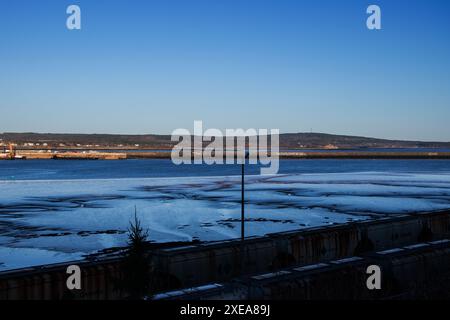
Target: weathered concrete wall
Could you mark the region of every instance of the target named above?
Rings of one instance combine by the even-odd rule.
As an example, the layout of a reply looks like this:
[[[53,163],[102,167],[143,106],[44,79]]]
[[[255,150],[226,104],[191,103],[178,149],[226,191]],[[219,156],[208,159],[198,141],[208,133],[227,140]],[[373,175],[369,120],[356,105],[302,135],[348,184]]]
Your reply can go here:
[[[305,266],[284,269],[276,272],[238,278],[232,282],[186,289],[158,294],[153,298],[158,300],[165,299],[201,300],[214,299],[255,299],[260,300],[267,299],[274,300],[278,299],[285,300],[368,299],[441,299],[450,298],[450,240],[443,242],[434,242],[373,253],[363,257],[353,257]],[[381,270],[381,290],[369,290],[365,284],[369,275],[366,272],[369,265],[378,265]]]
[[[240,241],[231,241],[176,248],[158,251],[155,262],[160,270],[164,270],[178,279],[182,286],[188,286],[215,281],[226,281],[243,273],[246,274],[269,271],[292,265],[308,264],[350,256],[370,251],[412,244],[421,241],[442,239],[450,236],[450,212],[441,212],[437,213],[406,215],[369,221],[358,222],[342,225],[315,228],[272,234],[265,237],[247,239],[244,243]]]
[[[58,264],[46,266],[39,268],[19,269],[21,270],[0,273],[0,300],[16,300],[20,299],[33,300],[49,300],[72,299],[117,299],[121,297],[121,293],[115,286],[116,279],[118,279],[120,274],[120,269],[118,261],[104,261],[102,264],[98,263],[73,263],[80,266],[82,270],[82,290],[75,290],[69,291],[66,286],[67,275],[66,271],[68,264]]]
[[[389,254],[377,255],[367,258],[337,265],[333,261],[323,268],[312,271],[291,269],[289,274],[282,276],[275,276],[267,281],[251,278],[248,287],[249,299],[300,299],[304,300],[325,299],[361,299],[442,298],[444,293],[450,291],[450,244],[445,248],[428,248],[428,250],[406,250],[406,252]],[[369,290],[366,285],[368,275],[366,271],[368,266],[373,264],[380,265],[382,273],[382,281],[381,290]]]
[[[366,252],[407,245],[423,241],[442,239],[450,236],[450,211],[432,213],[407,215],[384,219],[271,234],[264,237],[249,238],[242,242],[238,240],[226,241],[165,249],[157,249],[151,253],[153,264],[156,270],[158,280],[157,289],[162,291],[174,288],[194,286],[215,281],[227,281],[243,274],[252,274],[271,271],[290,266],[310,264],[362,254]],[[95,262],[77,262],[31,268],[7,272],[0,272],[0,299],[59,299],[66,298],[89,299],[116,299],[124,296],[115,285],[116,280],[120,278],[120,262],[117,258]],[[82,290],[78,292],[66,290],[66,267],[71,264],[78,264],[82,270]]]

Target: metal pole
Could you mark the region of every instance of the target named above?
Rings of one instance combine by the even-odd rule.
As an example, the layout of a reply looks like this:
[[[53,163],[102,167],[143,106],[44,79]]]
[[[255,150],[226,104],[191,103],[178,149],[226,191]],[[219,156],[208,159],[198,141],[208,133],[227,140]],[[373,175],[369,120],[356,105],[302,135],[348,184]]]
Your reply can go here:
[[[245,159],[243,163],[242,162],[241,182],[241,241],[243,241],[245,237],[244,222],[245,222],[244,209],[244,173]]]

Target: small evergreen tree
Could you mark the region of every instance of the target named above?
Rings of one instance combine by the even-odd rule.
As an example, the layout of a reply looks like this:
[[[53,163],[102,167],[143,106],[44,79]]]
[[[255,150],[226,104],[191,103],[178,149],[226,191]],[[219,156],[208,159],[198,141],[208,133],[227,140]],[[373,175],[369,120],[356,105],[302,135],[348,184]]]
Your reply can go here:
[[[149,295],[151,290],[150,285],[151,278],[150,265],[146,250],[146,246],[148,235],[148,230],[144,231],[138,218],[135,207],[134,221],[130,221],[130,226],[128,229],[128,246],[125,252],[125,256],[123,262],[123,271],[122,287],[128,294],[130,299],[140,299],[145,295]]]

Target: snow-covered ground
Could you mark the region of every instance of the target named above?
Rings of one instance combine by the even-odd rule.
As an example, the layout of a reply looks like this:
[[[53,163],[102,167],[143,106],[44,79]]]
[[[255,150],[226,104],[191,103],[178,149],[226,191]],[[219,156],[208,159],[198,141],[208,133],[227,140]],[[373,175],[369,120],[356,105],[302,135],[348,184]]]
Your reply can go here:
[[[71,180],[0,181],[0,270],[79,259],[86,255],[104,249],[123,246],[126,242],[126,231],[135,209],[144,227],[148,229],[150,239],[158,242],[201,240],[218,240],[240,237],[240,177],[172,178]],[[267,233],[374,218],[380,215],[385,215],[450,208],[450,174],[418,174],[378,173],[303,174],[299,175],[257,176],[246,177],[246,235],[263,235]]]

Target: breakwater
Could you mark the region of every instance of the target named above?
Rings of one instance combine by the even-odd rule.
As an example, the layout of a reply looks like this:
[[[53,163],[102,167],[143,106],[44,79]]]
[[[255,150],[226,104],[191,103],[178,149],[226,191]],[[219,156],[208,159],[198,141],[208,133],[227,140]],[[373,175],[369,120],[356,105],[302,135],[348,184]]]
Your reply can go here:
[[[370,151],[365,152],[359,151],[325,151],[301,152],[294,151],[290,152],[279,152],[277,154],[280,159],[450,159],[450,152],[410,152],[386,151],[382,152]],[[99,159],[106,160],[135,159],[171,159],[171,151],[144,151],[121,150],[120,152],[82,151],[61,151],[56,152],[51,150],[41,152],[26,150],[21,151],[17,151],[16,159],[76,159],[95,160]],[[227,157],[236,158],[237,154],[234,152],[226,152],[222,155],[224,159]],[[0,154],[0,160],[9,160],[8,154]],[[196,152],[191,152],[191,159],[194,159]]]

